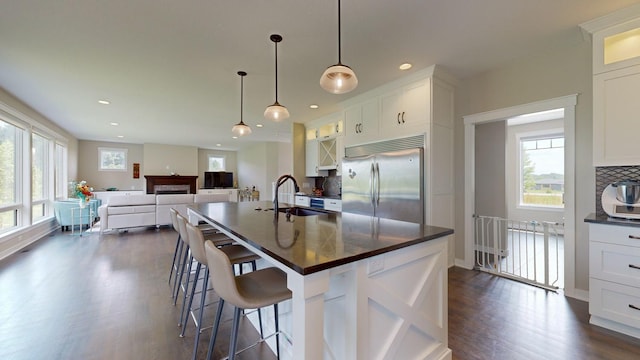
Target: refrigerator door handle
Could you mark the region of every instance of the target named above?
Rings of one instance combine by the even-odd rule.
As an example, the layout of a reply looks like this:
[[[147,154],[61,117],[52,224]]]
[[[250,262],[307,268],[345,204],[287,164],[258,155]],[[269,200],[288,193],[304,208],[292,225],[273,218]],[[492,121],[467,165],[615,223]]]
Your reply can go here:
[[[369,182],[369,188],[370,200],[371,204],[375,209],[375,195],[374,191],[375,185],[375,170],[374,163],[371,163],[370,175]]]
[[[375,165],[375,176],[376,182],[375,180],[376,188],[376,197],[375,195],[376,208],[379,204],[380,194],[380,178],[379,163],[376,162]]]

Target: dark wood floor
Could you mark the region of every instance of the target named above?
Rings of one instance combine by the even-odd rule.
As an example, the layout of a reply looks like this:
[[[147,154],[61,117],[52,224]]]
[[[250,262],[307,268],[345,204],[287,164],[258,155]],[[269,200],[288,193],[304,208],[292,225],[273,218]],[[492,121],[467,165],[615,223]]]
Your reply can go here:
[[[192,353],[194,329],[189,327],[185,338],[178,337],[177,321],[179,308],[172,306],[167,279],[169,267],[175,243],[175,233],[166,227],[160,230],[132,230],[127,233],[83,236],[78,237],[59,232],[0,262],[0,359],[189,359]],[[640,340],[614,333],[588,324],[588,304],[561,295],[482,273],[455,268],[449,270],[449,346],[457,359],[640,359]],[[275,359],[264,344],[241,354],[240,359]],[[216,358],[224,357],[227,348],[230,323],[223,326],[216,352]],[[241,347],[258,338],[257,332],[248,326],[242,326]],[[201,338],[198,359],[204,359],[210,331],[205,331]],[[207,309],[206,325],[212,323],[215,305]],[[225,318],[230,318],[230,311],[225,311]]]

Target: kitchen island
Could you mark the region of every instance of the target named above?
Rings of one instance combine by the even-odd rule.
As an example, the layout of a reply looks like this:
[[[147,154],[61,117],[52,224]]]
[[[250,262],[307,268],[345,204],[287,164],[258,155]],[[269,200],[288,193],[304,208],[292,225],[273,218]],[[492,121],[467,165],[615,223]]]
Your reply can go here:
[[[195,223],[202,220],[218,228],[223,232],[265,259],[268,266],[276,266],[287,273],[287,284],[293,295],[291,302],[279,306],[281,326],[292,338],[292,344],[282,340],[281,357],[296,359],[414,359],[451,359],[451,352],[447,346],[447,236],[453,233],[452,229],[346,213],[330,213],[308,216],[286,216],[283,212],[276,218],[270,202],[249,202],[245,203],[214,203],[194,205],[189,208],[189,221]]]

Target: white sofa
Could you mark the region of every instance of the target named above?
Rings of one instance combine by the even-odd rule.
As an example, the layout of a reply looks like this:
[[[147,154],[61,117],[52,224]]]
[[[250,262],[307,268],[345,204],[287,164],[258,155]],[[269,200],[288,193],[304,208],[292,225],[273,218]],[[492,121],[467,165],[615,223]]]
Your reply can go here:
[[[101,233],[108,229],[122,229],[135,227],[171,225],[170,209],[174,208],[183,215],[187,217],[187,206],[196,203],[223,202],[230,200],[228,194],[161,194],[157,195],[151,194],[143,195],[113,196],[108,199],[107,203],[102,205],[98,210],[98,214],[100,218],[100,231]]]

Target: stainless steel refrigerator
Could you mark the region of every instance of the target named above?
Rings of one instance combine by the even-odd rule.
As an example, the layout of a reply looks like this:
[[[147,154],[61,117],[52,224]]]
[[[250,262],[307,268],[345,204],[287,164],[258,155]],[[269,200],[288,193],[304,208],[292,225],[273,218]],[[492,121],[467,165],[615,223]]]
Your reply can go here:
[[[415,148],[352,158],[344,158],[342,164],[342,212],[368,215],[417,223],[424,223],[424,215],[423,148]]]

